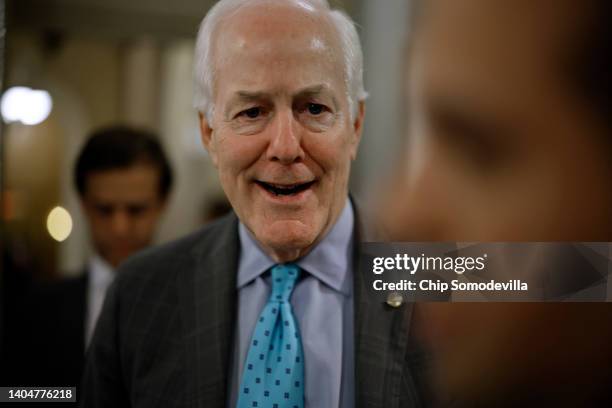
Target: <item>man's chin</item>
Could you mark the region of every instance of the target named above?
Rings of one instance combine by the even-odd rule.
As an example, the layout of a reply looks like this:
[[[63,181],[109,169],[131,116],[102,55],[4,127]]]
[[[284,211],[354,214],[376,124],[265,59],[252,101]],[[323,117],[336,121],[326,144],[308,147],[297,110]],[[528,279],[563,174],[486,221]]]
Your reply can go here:
[[[267,253],[278,262],[290,262],[305,255],[317,240],[318,235],[312,225],[296,220],[289,220],[287,221],[278,221],[263,227],[259,234],[255,230],[255,236],[259,243],[263,245]]]

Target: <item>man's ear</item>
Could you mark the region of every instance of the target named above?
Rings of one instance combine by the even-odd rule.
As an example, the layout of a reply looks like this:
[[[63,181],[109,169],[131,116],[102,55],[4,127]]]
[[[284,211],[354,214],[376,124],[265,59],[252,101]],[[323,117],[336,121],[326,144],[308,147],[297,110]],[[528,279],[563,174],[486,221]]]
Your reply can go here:
[[[204,146],[208,152],[216,168],[217,165],[217,159],[216,150],[212,139],[213,137],[213,130],[205,114],[198,112],[199,120],[200,130],[202,142]]]
[[[353,137],[354,137],[351,149],[351,159],[354,160],[356,159],[358,148],[360,142],[363,129],[363,125],[365,116],[365,101],[361,100],[363,101],[359,101],[358,110],[357,114],[353,122]]]

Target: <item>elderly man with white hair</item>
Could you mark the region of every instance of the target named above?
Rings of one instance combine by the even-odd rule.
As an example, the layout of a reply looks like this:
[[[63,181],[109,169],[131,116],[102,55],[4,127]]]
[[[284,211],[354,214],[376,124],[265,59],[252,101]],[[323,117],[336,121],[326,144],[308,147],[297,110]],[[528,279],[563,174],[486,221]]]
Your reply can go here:
[[[361,50],[357,33],[351,19],[322,0],[220,0],[202,21],[195,52],[195,105],[199,113],[202,140],[214,164],[234,213],[184,239],[137,255],[123,265],[109,293],[88,354],[82,401],[85,407],[292,407],[391,407],[422,406],[419,372],[410,361],[417,354],[407,336],[411,313],[409,305],[393,308],[369,298],[364,279],[358,272],[359,243],[366,234],[348,194],[349,168],[357,153],[365,113]]]

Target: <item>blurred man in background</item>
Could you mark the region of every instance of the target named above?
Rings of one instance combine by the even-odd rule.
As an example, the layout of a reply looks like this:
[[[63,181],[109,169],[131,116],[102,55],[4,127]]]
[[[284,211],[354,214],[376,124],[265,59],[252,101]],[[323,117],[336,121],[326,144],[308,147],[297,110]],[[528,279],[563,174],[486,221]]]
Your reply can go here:
[[[132,254],[150,245],[167,201],[172,184],[172,172],[168,161],[156,136],[146,132],[123,127],[99,130],[88,140],[77,161],[75,171],[75,184],[80,196],[82,208],[87,218],[95,253],[90,260],[87,270],[89,272],[87,308],[86,340],[89,341],[103,301],[104,294],[114,275],[114,271],[118,265]]]
[[[82,273],[77,277],[35,286],[18,315],[23,327],[10,329],[6,352],[16,360],[3,369],[6,385],[55,385],[74,386],[80,384],[85,350],[94,329],[106,291],[115,276],[115,270],[119,264],[132,254],[150,245],[167,200],[172,184],[172,170],[155,134],[126,127],[112,127],[99,130],[90,136],[78,157],[75,168],[74,180],[89,227],[94,252]]]
[[[394,196],[384,214],[395,241],[612,241],[612,59],[611,2],[604,0],[578,1],[428,0],[419,3],[408,72],[409,137],[404,178],[395,183]],[[450,399],[466,406],[609,406],[612,358],[612,309],[610,304],[429,304],[419,305],[422,335],[436,354],[435,377]]]

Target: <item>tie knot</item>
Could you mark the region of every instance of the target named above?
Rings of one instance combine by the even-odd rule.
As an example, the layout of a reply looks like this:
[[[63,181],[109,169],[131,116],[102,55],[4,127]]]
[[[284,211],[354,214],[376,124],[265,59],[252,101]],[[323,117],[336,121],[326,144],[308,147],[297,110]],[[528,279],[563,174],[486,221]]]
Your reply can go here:
[[[295,284],[300,272],[300,270],[298,266],[294,264],[281,264],[273,267],[271,271],[272,283],[272,290],[271,301],[285,302],[288,301],[294,288]]]

